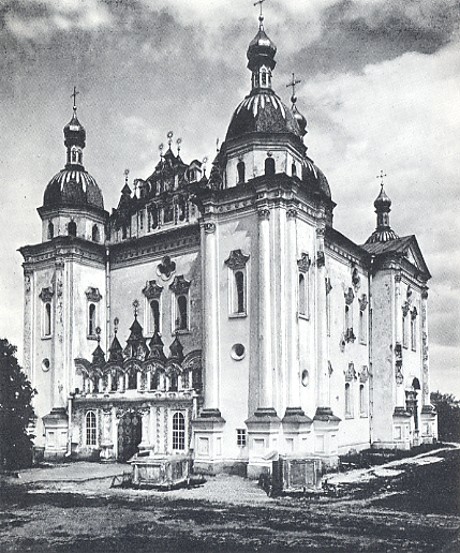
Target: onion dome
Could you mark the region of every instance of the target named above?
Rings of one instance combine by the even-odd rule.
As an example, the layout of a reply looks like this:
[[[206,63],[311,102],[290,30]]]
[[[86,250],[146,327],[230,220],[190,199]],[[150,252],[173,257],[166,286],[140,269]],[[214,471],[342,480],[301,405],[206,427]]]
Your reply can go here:
[[[248,63],[248,68],[252,71],[262,64],[266,64],[271,69],[275,68],[276,62],[274,59],[277,50],[276,46],[267,35],[262,25],[261,25],[258,32],[252,41],[250,42],[247,53]]]
[[[329,184],[325,175],[312,161],[307,158],[302,165],[302,182],[306,184],[309,189],[314,191],[319,192],[329,199],[331,199],[331,193]]]
[[[71,207],[83,208],[88,207],[104,209],[102,193],[96,181],[85,169],[83,165],[83,150],[86,144],[86,131],[77,118],[75,104],[74,104],[72,120],[64,128],[64,143],[67,151],[65,168],[55,175],[50,181],[45,189],[43,207],[48,208]]]
[[[297,122],[301,135],[303,136],[308,133],[307,132],[307,120],[299,111],[295,102],[293,102],[292,111]]]
[[[390,226],[389,219],[389,213],[391,210],[391,206],[392,202],[385,192],[383,183],[382,181],[380,193],[374,202],[375,212],[377,215],[377,225],[375,230],[365,243],[367,244],[379,242],[382,243],[397,239],[399,237]]]
[[[234,113],[227,132],[226,140],[239,137],[243,135],[256,132],[260,133],[283,134],[287,133],[292,134],[299,138],[303,136],[302,132],[294,114],[280,99],[273,91],[267,90],[259,93],[249,95],[239,104]]]

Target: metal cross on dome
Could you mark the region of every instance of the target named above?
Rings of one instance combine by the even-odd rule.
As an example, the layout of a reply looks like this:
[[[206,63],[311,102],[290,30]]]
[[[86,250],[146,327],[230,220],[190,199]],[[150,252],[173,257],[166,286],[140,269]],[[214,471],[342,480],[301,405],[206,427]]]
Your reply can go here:
[[[263,2],[264,4],[265,0],[256,0],[258,1],[254,2],[254,6],[255,6],[259,5],[260,9],[259,19],[260,25],[260,29],[264,28],[263,27],[263,19],[264,21],[263,12]]]
[[[379,175],[376,176],[377,179],[380,179],[380,184],[383,188],[384,184],[384,178],[388,176],[387,175],[384,171],[385,170],[381,170]]]
[[[286,85],[286,88],[292,87],[292,93],[291,100],[294,104],[295,103],[297,99],[295,95],[295,88],[297,84],[301,83],[301,80],[295,78],[295,73],[292,73],[292,78],[291,82]]]
[[[76,86],[74,86],[73,93],[72,92],[71,96],[73,99],[73,110],[75,110],[77,109],[76,104],[76,97],[79,93],[80,92],[76,90]]]

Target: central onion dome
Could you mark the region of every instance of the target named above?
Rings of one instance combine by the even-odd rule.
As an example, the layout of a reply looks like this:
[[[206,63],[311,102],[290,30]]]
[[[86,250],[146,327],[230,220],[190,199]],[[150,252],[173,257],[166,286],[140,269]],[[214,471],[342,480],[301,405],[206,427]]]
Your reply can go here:
[[[249,133],[287,133],[301,139],[304,133],[294,112],[285,105],[271,87],[272,71],[276,65],[275,56],[277,49],[275,45],[267,35],[263,27],[263,18],[261,18],[258,32],[249,45],[247,53],[248,63],[248,68],[252,73],[252,91],[239,105],[235,111],[227,131],[226,140],[236,138]]]
[[[83,165],[83,150],[86,144],[86,131],[79,121],[76,114],[76,108],[74,104],[72,120],[64,128],[64,145],[66,146],[67,156],[65,168],[52,178],[45,189],[43,207],[53,208],[66,207],[90,207],[104,209],[102,193],[94,178],[86,171]]]

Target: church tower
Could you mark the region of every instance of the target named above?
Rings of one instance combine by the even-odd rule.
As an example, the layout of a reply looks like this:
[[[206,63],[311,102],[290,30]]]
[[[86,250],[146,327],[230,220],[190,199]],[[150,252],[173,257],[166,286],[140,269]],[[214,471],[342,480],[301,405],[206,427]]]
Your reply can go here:
[[[24,259],[25,299],[24,365],[32,384],[39,392],[34,402],[38,423],[36,444],[45,448],[45,455],[49,458],[60,457],[70,450],[67,426],[67,399],[78,384],[75,379],[74,358],[91,354],[99,335],[105,339],[105,247],[105,226],[108,214],[104,209],[102,193],[94,178],[86,171],[83,162],[83,153],[86,143],[86,131],[77,118],[76,93],[75,89],[72,120],[64,127],[64,144],[66,148],[66,166],[51,179],[45,190],[43,204],[38,210],[42,223],[42,243],[21,248]]]

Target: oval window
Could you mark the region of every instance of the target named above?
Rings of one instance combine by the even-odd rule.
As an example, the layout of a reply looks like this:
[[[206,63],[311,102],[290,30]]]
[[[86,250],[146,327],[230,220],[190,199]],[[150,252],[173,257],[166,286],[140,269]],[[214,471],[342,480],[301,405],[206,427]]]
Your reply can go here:
[[[42,370],[45,372],[49,371],[50,367],[50,362],[48,358],[44,358],[42,361]]]
[[[236,360],[240,360],[244,358],[245,354],[245,348],[242,344],[238,343],[232,346],[231,354],[232,358]]]
[[[305,387],[307,387],[309,383],[309,373],[306,369],[302,371],[301,380],[302,385]]]

